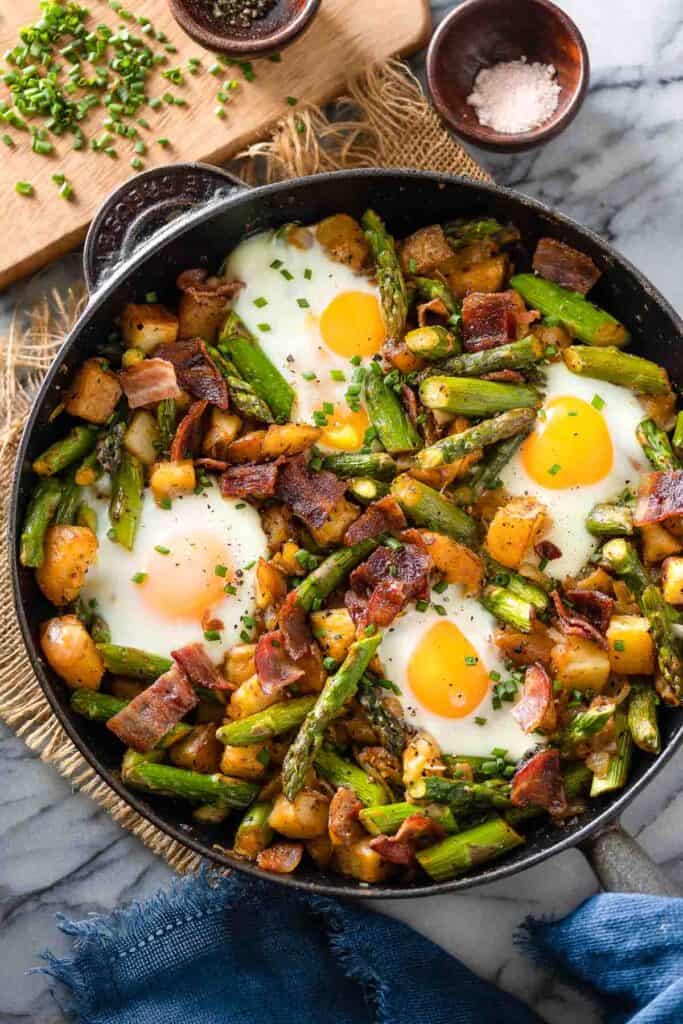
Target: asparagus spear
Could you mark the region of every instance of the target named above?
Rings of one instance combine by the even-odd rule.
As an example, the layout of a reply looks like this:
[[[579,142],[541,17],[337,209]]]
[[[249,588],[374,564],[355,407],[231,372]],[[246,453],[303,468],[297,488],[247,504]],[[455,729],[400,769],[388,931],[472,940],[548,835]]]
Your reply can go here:
[[[343,786],[352,790],[363,804],[367,806],[387,803],[387,791],[385,787],[374,780],[357,765],[341,757],[332,751],[324,748],[318,751],[314,761],[314,766],[318,775],[335,787]]]
[[[59,506],[62,494],[62,483],[52,477],[39,482],[34,491],[29,503],[24,522],[20,543],[20,560],[22,565],[35,568],[43,565],[44,555],[44,541],[46,532]]]
[[[610,314],[591,303],[583,296],[532,274],[517,274],[510,279],[510,286],[518,291],[529,307],[540,310],[543,315],[558,320],[569,332],[572,336],[590,345],[624,347],[631,338],[625,327]]]
[[[443,363],[439,368],[439,373],[452,375],[456,377],[481,377],[489,373],[510,369],[526,369],[537,363],[545,354],[545,346],[541,339],[532,335],[497,347],[476,352],[469,352],[454,356]],[[422,380],[435,374],[433,369],[427,369],[421,374]]]
[[[417,814],[432,818],[442,826],[446,832],[452,833],[457,831],[458,825],[449,806],[434,804],[425,806],[403,802],[365,807],[359,812],[359,819],[367,831],[373,835],[391,835],[398,831],[399,827],[407,818]]]
[[[623,352],[612,346],[597,348],[582,346],[572,346],[562,351],[563,358],[570,372],[597,379],[628,388],[638,393],[656,395],[669,393],[670,385],[666,371],[660,366],[651,361],[632,354]]]
[[[401,756],[405,743],[405,730],[402,722],[393,715],[382,698],[382,689],[370,675],[366,674],[361,681],[359,692],[359,702],[365,710],[379,735],[383,747],[397,756]]]
[[[492,780],[481,783],[474,783],[434,776],[424,776],[407,787],[406,794],[409,799],[416,801],[424,800],[448,804],[455,813],[459,811],[470,811],[483,807],[506,808],[510,806],[510,783],[503,780]]]
[[[626,506],[617,505],[608,503],[598,503],[593,507],[586,520],[586,529],[595,536],[631,536],[634,531],[632,511]]]
[[[143,762],[129,767],[122,776],[125,783],[144,792],[172,797],[200,803],[211,803],[236,807],[246,807],[253,801],[259,790],[259,784],[219,774],[204,774],[163,764]]]
[[[259,712],[223,725],[216,733],[216,738],[226,745],[237,746],[248,746],[272,737],[280,735],[301,724],[305,717],[315,704],[317,698],[313,696],[304,696],[273,705]]]
[[[420,468],[425,469],[437,468],[441,465],[451,463],[480,448],[516,436],[528,433],[536,417],[536,409],[520,408],[505,412],[456,434],[450,435],[419,452],[416,457]]]
[[[283,764],[282,773],[283,789],[288,799],[293,800],[303,785],[306,774],[321,747],[325,730],[342,711],[345,703],[355,694],[358,684],[374,655],[381,640],[381,632],[354,642],[349,649],[346,659],[336,673],[328,678],[314,706],[305,719],[294,741],[289,748]]]
[[[531,632],[534,613],[534,607],[530,602],[518,596],[508,589],[503,587],[491,586],[487,587],[481,600],[484,607],[499,620],[523,632]]]
[[[434,881],[444,881],[489,861],[522,844],[524,840],[504,819],[497,817],[488,820],[465,831],[449,837],[434,845],[417,852],[416,857],[421,866]]]
[[[113,674],[125,676],[143,681],[149,681],[154,680],[167,671],[172,665],[171,659],[158,655],[149,653],[137,648],[116,645],[109,643],[99,643],[97,648],[103,660],[106,669]]]
[[[680,469],[681,463],[673,451],[667,434],[651,419],[645,419],[637,426],[636,435],[645,455],[655,470],[663,472]]]
[[[549,596],[542,587],[518,573],[497,563],[490,556],[486,555],[485,559],[489,575],[497,586],[507,588],[511,593],[533,605],[538,611],[542,612],[546,610],[549,604]]]
[[[385,482],[365,477],[355,477],[349,480],[347,490],[352,497],[362,504],[366,505],[378,500],[388,494],[390,489],[389,485]]]
[[[415,451],[421,446],[422,440],[416,428],[410,421],[397,394],[386,382],[378,363],[372,362],[365,377],[365,398],[370,418],[377,431],[383,447],[392,454]]]
[[[461,348],[460,342],[452,332],[441,326],[434,325],[419,327],[408,332],[405,336],[405,343],[409,350],[419,357],[429,360],[440,360],[459,352]]]
[[[75,712],[92,721],[105,723],[130,703],[107,694],[86,689],[73,690],[70,702],[71,707]],[[181,722],[171,728],[161,739],[154,751],[163,751],[185,737],[191,732],[193,727],[189,723]]]
[[[632,543],[622,538],[616,538],[603,545],[600,555],[602,562],[612,571],[623,579],[638,601],[640,601],[644,590],[651,582],[650,576],[640,560],[635,548]]]
[[[96,449],[87,454],[77,469],[75,475],[75,482],[80,486],[89,486],[96,482],[102,474],[102,468],[97,455]]]
[[[161,452],[165,453],[169,451],[176,431],[177,421],[177,404],[175,399],[169,398],[159,402],[156,411],[156,417],[159,430],[159,443]]]
[[[541,400],[540,393],[534,388],[526,386],[464,377],[432,376],[422,382],[420,386],[420,397],[423,404],[428,408],[453,414],[476,417],[483,417],[512,410],[537,408]]]
[[[233,363],[241,377],[250,385],[257,396],[268,406],[277,422],[285,423],[289,421],[295,393],[287,381],[265,353],[237,314],[233,310],[228,316],[221,332],[218,348],[219,352]]]
[[[446,283],[438,279],[415,275],[412,280],[417,289],[420,298],[427,302],[438,300],[442,302],[449,315],[449,323],[452,328],[457,328],[459,324],[461,307],[459,302],[455,297],[453,293]],[[457,336],[459,342],[459,330]]]
[[[650,584],[643,590],[640,600],[641,611],[648,619],[656,651],[659,671],[679,702],[683,700],[683,660],[680,655],[678,641],[674,632],[672,616],[660,590],[656,585]]]
[[[308,612],[321,607],[324,601],[344,580],[353,569],[370,555],[377,545],[377,541],[372,538],[351,546],[335,551],[307,576],[297,588],[297,603]]]
[[[400,340],[404,333],[407,314],[407,296],[406,287],[393,238],[387,232],[385,224],[374,210],[368,209],[361,218],[366,240],[375,258],[377,281],[381,299],[383,315],[387,338],[396,341]]]
[[[62,482],[62,492],[59,504],[55,513],[54,522],[60,525],[73,525],[76,521],[78,509],[80,503],[81,489],[77,484],[75,480],[76,471],[72,468],[68,472]]]
[[[269,826],[268,821],[273,806],[270,801],[257,801],[246,810],[236,832],[233,847],[234,852],[238,855],[250,860],[255,860],[259,853],[268,846],[273,837],[273,829]]]
[[[128,549],[132,551],[142,511],[142,495],[144,487],[143,467],[139,460],[128,452],[123,451],[119,465],[112,478],[112,488],[109,509],[111,524],[111,539]]]
[[[652,687],[643,685],[633,687],[629,696],[628,717],[628,727],[633,741],[637,747],[651,754],[658,754],[661,749],[661,740],[657,718],[658,696]]]
[[[350,478],[360,476],[365,476],[383,480],[390,480],[396,475],[397,469],[396,463],[392,456],[385,452],[350,452],[340,454],[328,455],[323,458],[323,468],[331,471],[341,478]]]
[[[81,460],[94,448],[97,438],[97,430],[90,426],[79,425],[74,427],[67,436],[54,443],[33,462],[33,471],[40,476],[52,476],[76,462]]]
[[[458,218],[448,222],[444,226],[444,230],[452,246],[457,249],[481,240],[490,239],[501,245],[518,240],[520,231],[511,226],[504,226],[494,218]]]
[[[672,444],[674,451],[679,459],[683,459],[683,410],[677,414],[672,440]]]
[[[231,404],[243,416],[263,422],[273,423],[273,416],[267,404],[256,393],[253,387],[239,375],[234,364],[213,346],[208,346],[209,353],[226,380]]]
[[[78,506],[76,514],[76,525],[88,527],[93,533],[97,534],[98,521],[96,511],[87,502],[81,501]]]
[[[452,537],[466,543],[472,543],[477,539],[478,527],[474,519],[468,515],[436,490],[404,473],[394,480],[391,487],[391,492],[409,519],[417,525]]]
[[[526,436],[525,432],[500,442],[496,445],[491,447],[485,459],[481,461],[474,471],[470,482],[462,485],[453,492],[453,497],[456,502],[464,504],[472,504],[487,491],[500,486],[500,474]]]
[[[583,742],[603,729],[615,713],[616,704],[607,704],[606,705],[587,709],[576,714],[564,731],[563,738],[565,749],[570,750],[579,743]]]
[[[616,741],[617,753],[610,755],[609,764],[606,774],[602,778],[594,774],[589,795],[593,798],[623,787],[628,777],[631,759],[633,742],[628,728],[626,715],[619,710],[615,716]]]

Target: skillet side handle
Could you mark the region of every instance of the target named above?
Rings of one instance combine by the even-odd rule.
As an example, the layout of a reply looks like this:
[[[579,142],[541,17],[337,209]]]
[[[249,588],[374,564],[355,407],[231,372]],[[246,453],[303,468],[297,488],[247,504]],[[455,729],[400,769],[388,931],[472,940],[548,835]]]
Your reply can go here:
[[[632,837],[622,829],[619,823],[615,823],[579,845],[597,876],[602,887],[605,891],[660,896],[678,897],[682,895],[681,890],[661,869]]]
[[[91,296],[113,271],[132,256],[135,250],[176,219],[221,198],[225,198],[248,187],[238,177],[220,168],[196,162],[188,162],[161,166],[139,174],[125,182],[106,199],[91,223],[84,246],[83,259],[84,276]]]

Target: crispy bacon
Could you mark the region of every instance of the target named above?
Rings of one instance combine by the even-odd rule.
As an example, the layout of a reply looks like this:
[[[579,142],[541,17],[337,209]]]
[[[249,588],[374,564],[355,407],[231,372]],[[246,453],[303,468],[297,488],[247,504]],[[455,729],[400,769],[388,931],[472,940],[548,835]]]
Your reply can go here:
[[[482,379],[496,382],[511,383],[524,383],[524,376],[518,371],[511,369],[502,369],[497,371],[493,371],[484,375]]]
[[[226,410],[229,404],[227,384],[207,350],[205,342],[198,337],[185,340],[159,345],[155,351],[159,357],[167,360],[173,364],[180,386],[198,399],[205,399],[220,408]]]
[[[193,643],[171,652],[171,655],[190,681],[193,686],[220,690],[233,689],[210,659],[202,643]]]
[[[607,632],[614,605],[614,599],[598,590],[569,590],[566,595],[580,614],[589,620],[602,635]]]
[[[517,292],[511,291],[492,293],[471,293],[462,300],[462,330],[465,349],[470,352],[497,347],[516,338],[518,333],[518,319],[524,318],[528,324],[528,319],[523,301]]]
[[[363,805],[352,790],[342,786],[337,789],[330,803],[328,819],[328,831],[333,845],[347,846],[363,837],[363,830],[357,818]]]
[[[178,425],[171,445],[170,454],[171,460],[177,461],[192,457],[200,447],[203,435],[203,418],[209,403],[206,399],[193,403]]]
[[[306,454],[301,454],[288,459],[280,468],[277,486],[277,496],[310,528],[317,528],[323,525],[333,507],[343,497],[345,490],[345,483],[329,471],[316,472],[310,469]]]
[[[142,407],[167,399],[180,397],[182,393],[177,380],[175,369],[171,362],[161,358],[151,358],[142,360],[138,363],[120,372],[119,379],[130,408],[135,409]]]
[[[248,497],[262,499],[275,495],[278,481],[278,463],[249,463],[227,468],[220,480],[221,493],[226,497],[236,497],[243,498]]]
[[[634,523],[639,526],[660,522],[670,517],[680,517],[683,513],[683,470],[646,473],[641,481],[634,519]]]
[[[288,594],[280,609],[278,620],[287,653],[296,661],[300,660],[312,650],[313,638],[306,611],[298,602],[298,596],[296,588]]]
[[[166,733],[183,719],[198,703],[198,697],[182,669],[174,663],[171,668],[137,696],[125,707],[107,722],[107,727],[127,746],[141,753],[145,753],[153,749]]]
[[[413,389],[404,383],[401,388],[401,395],[403,404],[409,419],[415,425],[417,422],[419,411],[417,397]]]
[[[567,809],[567,801],[560,769],[560,755],[557,749],[549,748],[532,755],[515,773],[512,780],[511,797],[512,804],[517,807],[536,806],[546,809],[550,814],[555,816],[564,814]]]
[[[539,662],[526,668],[522,697],[510,711],[524,732],[529,733],[541,728],[546,734],[555,730],[557,723],[557,718],[554,700],[552,683],[546,670]]]
[[[418,325],[422,327],[435,323],[442,324],[449,319],[449,312],[442,299],[438,298],[417,305],[417,311]]]
[[[347,530],[344,537],[344,544],[350,546],[370,538],[376,538],[385,533],[396,534],[403,530],[407,525],[405,517],[397,501],[390,494],[371,504]]]
[[[353,571],[350,577],[350,589],[345,596],[345,604],[354,621],[361,628],[371,624],[387,627],[410,600],[428,600],[430,591],[429,584],[429,573],[432,560],[423,544],[404,543],[400,549],[393,550],[383,546],[376,549],[370,557]]]
[[[538,541],[534,546],[534,550],[535,552],[541,560],[551,561],[561,557],[562,553],[561,549],[551,541],[547,540]]]
[[[603,648],[607,649],[607,639],[585,616],[566,608],[558,592],[554,590],[550,595],[553,601],[561,630],[566,635],[577,635],[597,643]]]
[[[442,839],[446,833],[442,826],[432,818],[421,814],[413,814],[404,820],[394,836],[380,835],[370,841],[370,847],[384,859],[392,863],[402,865],[408,865],[413,862],[416,850],[422,845]]]
[[[396,865],[405,866],[412,864],[415,858],[415,852],[414,848],[411,844],[397,840],[396,836],[379,835],[370,840],[369,846],[385,860]]]
[[[533,258],[533,270],[545,279],[584,295],[593,287],[601,276],[601,272],[590,257],[555,239],[545,237],[539,240]]]
[[[284,874],[292,873],[298,866],[302,859],[304,848],[303,843],[291,842],[278,842],[260,852],[257,857],[256,862],[261,869],[275,873]]]
[[[210,472],[223,473],[228,469],[228,463],[221,460],[207,457],[202,457],[204,458],[195,459],[195,465],[204,469]]]
[[[285,648],[282,630],[276,630],[262,635],[258,640],[255,657],[256,671],[264,694],[271,694],[301,679],[304,674],[303,668],[297,667],[293,660],[289,657]]]

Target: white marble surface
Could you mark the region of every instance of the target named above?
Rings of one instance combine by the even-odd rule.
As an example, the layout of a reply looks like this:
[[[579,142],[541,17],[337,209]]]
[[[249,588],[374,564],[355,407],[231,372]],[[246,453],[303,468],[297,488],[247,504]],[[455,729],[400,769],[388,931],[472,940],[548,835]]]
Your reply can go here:
[[[566,133],[539,152],[508,158],[479,154],[498,180],[542,199],[601,232],[649,275],[679,310],[683,312],[683,278],[678,250],[683,232],[683,18],[679,0],[651,0],[645,5],[614,0],[561,0],[585,33],[593,64],[592,88],[580,116]],[[57,910],[76,918],[146,895],[171,880],[168,868],[25,750],[24,745],[0,727],[0,1024],[55,1024],[64,1020],[60,1006],[64,994],[43,975],[24,975],[44,947],[66,948],[53,923]],[[537,971],[515,951],[510,937],[526,914],[565,913],[597,889],[595,879],[580,853],[573,851],[507,881],[453,897],[382,905],[382,909],[398,916],[441,943],[480,974],[527,1000],[551,1024],[594,1024],[600,1018],[594,1005],[544,972]],[[624,824],[637,835],[651,855],[683,883],[683,751],[629,810]],[[22,291],[17,289],[0,301],[5,314]],[[55,271],[40,276],[39,289],[54,278]],[[435,1],[437,17],[452,5]]]

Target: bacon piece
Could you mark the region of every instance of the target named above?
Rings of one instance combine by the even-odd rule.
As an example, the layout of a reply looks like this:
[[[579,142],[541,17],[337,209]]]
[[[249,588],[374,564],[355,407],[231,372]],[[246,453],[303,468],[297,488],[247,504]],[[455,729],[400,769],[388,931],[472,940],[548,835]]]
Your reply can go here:
[[[383,858],[394,864],[407,865],[413,862],[416,850],[422,845],[442,839],[446,833],[442,826],[432,818],[421,814],[413,814],[404,820],[396,834],[390,837],[385,835],[378,836],[370,841],[371,848]]]
[[[552,683],[546,670],[539,662],[526,668],[522,697],[510,712],[526,734],[541,728],[546,734],[555,730],[557,723],[557,718],[554,700]]]
[[[534,545],[534,549],[539,558],[548,561],[554,560],[562,556],[562,552],[557,545],[548,540],[543,540],[538,542]]]
[[[526,311],[523,301],[517,292],[510,290],[505,292],[491,293],[472,292],[463,299],[462,308],[462,329],[464,346],[467,351],[477,351],[493,348],[509,342],[517,337],[518,319],[523,318]]]
[[[634,518],[635,525],[640,526],[663,521],[670,517],[680,517],[683,513],[683,470],[646,473],[641,480]]]
[[[493,371],[484,375],[482,379],[496,382],[511,383],[524,383],[524,376],[518,371],[511,369],[502,369],[497,371]]]
[[[204,458],[195,459],[195,465],[205,469],[210,472],[223,473],[228,469],[229,464],[221,460],[207,457],[202,457]]]
[[[125,707],[107,722],[107,727],[127,746],[141,753],[145,753],[153,749],[166,733],[177,724],[197,705],[199,698],[182,669],[175,663],[171,668],[137,696]]]
[[[182,393],[177,380],[175,369],[171,362],[160,358],[151,358],[142,360],[138,363],[120,372],[119,379],[130,408],[135,409],[142,407],[167,399],[180,397]]]
[[[304,848],[303,843],[289,842],[277,842],[259,853],[256,860],[258,867],[264,870],[280,874],[292,873],[298,866],[302,859]]]
[[[417,397],[413,389],[404,383],[401,388],[401,395],[403,404],[409,419],[416,426],[419,412]]]
[[[298,602],[297,590],[295,589],[288,594],[280,609],[278,620],[287,653],[297,662],[312,650],[313,638],[306,611]]]
[[[203,435],[203,418],[209,403],[206,399],[193,403],[178,425],[171,445],[170,454],[171,461],[178,461],[188,458],[192,458],[196,450],[200,447]]]
[[[339,787],[332,798],[329,808],[328,823],[329,835],[333,845],[347,846],[362,838],[363,830],[357,818],[363,805],[352,790],[346,787]]]
[[[228,281],[223,278],[208,275],[208,271],[202,268],[184,270],[177,279],[176,285],[182,294],[179,303],[178,312],[180,339],[199,337],[212,342],[225,319],[230,299],[240,291],[244,284],[240,281]]]
[[[449,312],[442,299],[438,298],[417,305],[417,312],[418,324],[420,327],[429,325],[435,323],[442,324],[449,319]]]
[[[255,657],[256,671],[264,694],[271,694],[291,684],[296,682],[304,676],[304,668],[299,668],[289,656],[285,648],[282,630],[276,630],[262,635],[258,640]]]
[[[585,616],[566,608],[558,592],[554,590],[550,595],[553,601],[561,630],[566,635],[577,635],[597,643],[607,650],[607,639]]]
[[[533,258],[533,270],[543,278],[571,290],[585,295],[596,283],[601,276],[601,272],[591,258],[560,241],[546,237],[539,240]]]
[[[389,626],[406,605],[410,599],[407,593],[407,586],[401,581],[390,579],[381,582],[370,595],[364,615],[362,625],[373,624],[381,628]]]
[[[385,860],[391,863],[403,866],[407,866],[413,863],[415,856],[415,851],[412,845],[405,842],[401,842],[394,836],[379,835],[370,840],[369,846]]]
[[[511,801],[515,807],[537,806],[546,809],[550,814],[555,816],[564,814],[567,809],[567,801],[560,769],[560,757],[558,749],[550,748],[541,751],[531,756],[515,773],[512,780]]]
[[[198,399],[205,399],[223,410],[227,409],[229,404],[227,384],[207,350],[205,342],[199,338],[194,338],[156,346],[155,354],[173,364],[180,386]]]
[[[301,454],[289,459],[281,466],[277,486],[277,496],[310,528],[317,528],[323,525],[334,506],[343,497],[345,490],[345,483],[329,471],[315,472],[309,468],[307,455]]]
[[[180,667],[194,687],[204,687],[209,689],[226,690],[233,689],[210,659],[202,643],[193,643],[171,652],[172,657]]]
[[[247,497],[263,499],[275,495],[278,481],[278,463],[250,463],[227,468],[220,480],[221,493],[226,497],[236,497],[243,498]]]
[[[569,590],[566,595],[576,608],[578,612],[590,621],[602,635],[607,632],[614,605],[614,599],[598,590]]]
[[[390,494],[383,498],[370,504],[357,520],[348,528],[344,536],[344,544],[350,546],[370,538],[376,538],[385,533],[395,534],[406,528],[407,524],[405,517],[397,501]]]
[[[364,627],[372,623],[379,626],[388,626],[410,600],[429,600],[429,575],[432,560],[423,544],[404,543],[397,551],[381,546],[364,562],[353,571],[350,577],[350,589],[345,596],[345,605],[359,627]]]

